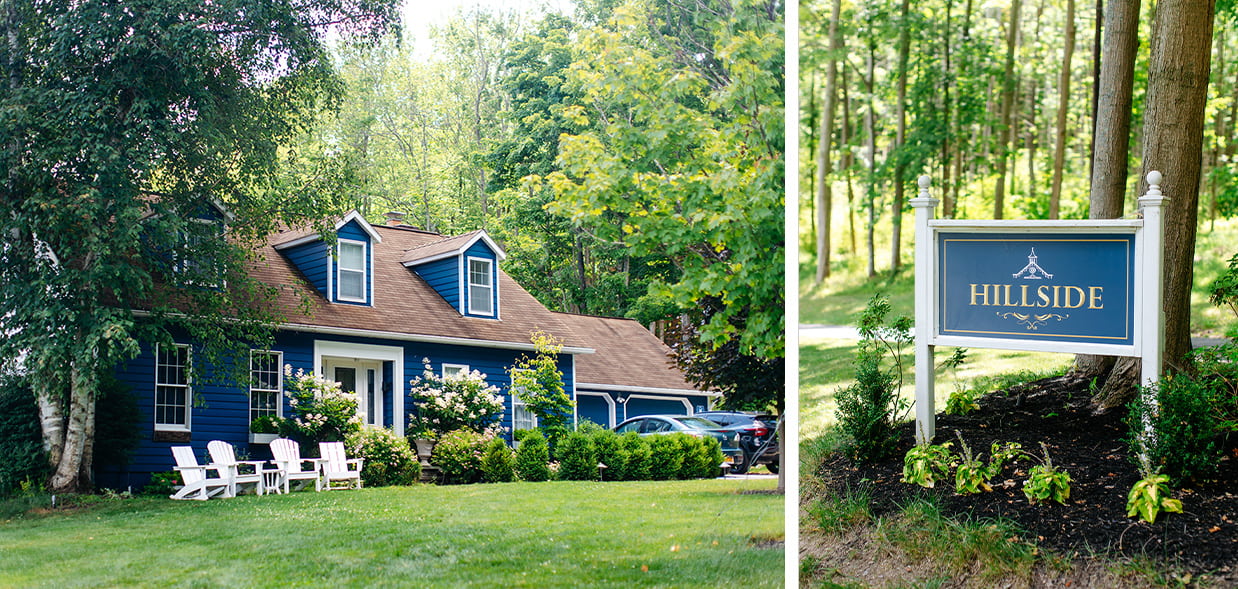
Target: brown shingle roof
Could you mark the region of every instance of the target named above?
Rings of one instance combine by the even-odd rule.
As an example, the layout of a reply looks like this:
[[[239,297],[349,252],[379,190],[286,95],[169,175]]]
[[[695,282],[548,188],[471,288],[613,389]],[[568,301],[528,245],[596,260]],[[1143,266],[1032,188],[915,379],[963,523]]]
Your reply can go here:
[[[309,232],[292,231],[273,234],[261,249],[258,261],[253,262],[252,276],[267,284],[284,286],[275,302],[294,329],[359,330],[385,332],[388,336],[415,339],[443,338],[493,346],[531,347],[530,334],[538,329],[562,338],[565,346],[579,352],[592,347],[587,340],[570,329],[559,314],[551,312],[503,272],[499,272],[500,320],[463,317],[422,279],[402,264],[406,251],[456,239],[410,229],[412,228],[374,226],[381,236],[382,242],[373,246],[373,306],[329,303],[274,246],[307,236]],[[300,304],[303,297],[311,302],[309,313],[304,312]]]
[[[608,318],[564,313],[554,313],[570,327],[580,340],[588,341],[597,353],[576,357],[576,378],[579,388],[584,389],[586,384],[684,391],[695,389],[669,358],[670,349],[660,340],[637,321],[629,319]]]
[[[457,253],[470,241],[483,232],[479,230],[456,236],[440,239],[439,241],[431,242],[415,247],[406,251],[402,259],[403,264],[413,264],[423,261],[427,261],[443,255]]]

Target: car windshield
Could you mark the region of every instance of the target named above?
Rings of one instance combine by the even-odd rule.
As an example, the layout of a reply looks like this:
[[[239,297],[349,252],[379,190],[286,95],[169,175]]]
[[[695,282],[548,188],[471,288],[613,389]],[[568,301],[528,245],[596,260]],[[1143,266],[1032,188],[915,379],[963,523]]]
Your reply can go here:
[[[721,426],[716,423],[707,419],[696,417],[682,417],[677,419],[686,426],[692,429],[715,429]]]

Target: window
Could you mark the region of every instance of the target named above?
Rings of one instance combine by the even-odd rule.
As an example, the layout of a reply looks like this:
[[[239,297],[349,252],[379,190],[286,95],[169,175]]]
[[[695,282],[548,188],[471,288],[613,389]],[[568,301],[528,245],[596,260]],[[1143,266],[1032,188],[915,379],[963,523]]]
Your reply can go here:
[[[191,392],[189,374],[190,348],[186,345],[178,345],[166,346],[160,345],[156,347],[155,394],[154,413],[156,430],[182,430],[186,431],[190,429],[190,404]]]
[[[444,379],[451,378],[460,378],[466,376],[469,371],[469,366],[460,364],[450,364],[444,363],[442,366],[442,375]]]
[[[473,314],[494,315],[493,293],[494,289],[492,272],[493,264],[492,260],[480,258],[468,258],[468,264],[469,312]]]
[[[513,411],[512,416],[512,432],[524,429],[536,429],[538,425],[537,417],[519,397],[519,393],[523,391],[523,387],[519,387],[513,386],[509,392],[512,400]]]
[[[220,288],[223,283],[223,265],[219,257],[223,255],[216,242],[222,234],[222,225],[209,219],[198,218],[190,220],[198,225],[180,233],[181,246],[176,255],[174,269],[185,285],[213,288]]]
[[[338,300],[354,302],[366,302],[366,243],[361,241],[339,240],[338,247],[337,277],[338,287]]]
[[[250,405],[249,418],[251,422],[255,419],[268,416],[279,417],[281,402],[282,380],[282,352],[252,350],[250,360]]]

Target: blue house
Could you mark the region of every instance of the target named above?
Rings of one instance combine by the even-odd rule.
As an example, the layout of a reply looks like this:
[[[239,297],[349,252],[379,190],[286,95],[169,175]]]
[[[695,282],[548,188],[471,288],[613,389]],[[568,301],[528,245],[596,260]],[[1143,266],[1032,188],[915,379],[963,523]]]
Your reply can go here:
[[[425,371],[424,360],[440,375],[479,370],[502,392],[505,406],[501,424],[507,432],[536,426],[536,419],[510,391],[508,369],[520,356],[533,353],[530,335],[540,329],[564,343],[558,362],[566,391],[577,403],[577,419],[612,426],[624,418],[647,413],[689,414],[709,407],[712,396],[694,390],[668,360],[666,346],[636,321],[550,312],[499,268],[506,254],[483,230],[449,237],[411,227],[393,212],[384,225],[372,225],[354,211],[328,225],[332,240],[316,229],[291,229],[270,235],[251,265],[252,276],[267,284],[280,286],[275,302],[284,316],[270,348],[249,351],[250,382],[244,385],[191,382],[189,369],[194,361],[194,341],[178,340],[175,345],[147,346],[138,357],[118,367],[117,375],[136,395],[145,435],[124,472],[99,472],[96,480],[101,486],[118,488],[145,483],[151,473],[172,469],[171,445],[191,445],[201,451],[210,440],[225,440],[259,458],[267,454],[268,436],[250,433],[249,422],[263,415],[283,415],[289,410],[283,392],[283,365],[326,376],[359,395],[359,413],[368,427],[388,427],[403,436],[413,404],[408,392],[410,380]]]

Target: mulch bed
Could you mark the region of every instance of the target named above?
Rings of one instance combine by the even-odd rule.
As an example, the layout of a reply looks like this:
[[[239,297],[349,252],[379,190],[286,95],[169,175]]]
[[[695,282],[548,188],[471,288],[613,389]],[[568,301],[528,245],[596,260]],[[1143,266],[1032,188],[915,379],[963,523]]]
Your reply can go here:
[[[1033,462],[1024,458],[1009,466],[992,483],[994,491],[970,496],[954,495],[953,478],[930,489],[901,482],[903,454],[913,445],[914,422],[900,428],[900,445],[894,458],[878,464],[862,465],[838,455],[822,465],[819,473],[832,489],[870,489],[874,516],[892,515],[912,497],[938,495],[944,514],[966,518],[1001,518],[1015,522],[1036,545],[1062,555],[1103,554],[1120,557],[1144,557],[1196,574],[1205,573],[1238,583],[1238,448],[1228,447],[1216,480],[1191,483],[1173,495],[1183,502],[1184,514],[1162,514],[1154,525],[1126,516],[1127,493],[1139,477],[1123,439],[1126,434],[1122,410],[1093,416],[1087,381],[1067,376],[1046,379],[988,395],[980,400],[980,409],[965,416],[937,415],[937,442],[953,440],[952,452],[960,451],[955,432],[959,430],[970,448],[987,462],[992,441],[1016,441],[1027,451],[1040,455],[1040,441],[1047,443],[1053,463],[1068,472],[1072,479],[1069,503],[1031,505],[1022,492],[1021,486]]]

